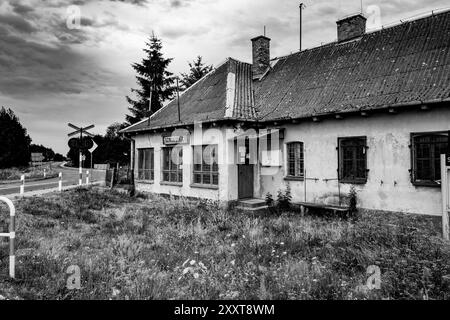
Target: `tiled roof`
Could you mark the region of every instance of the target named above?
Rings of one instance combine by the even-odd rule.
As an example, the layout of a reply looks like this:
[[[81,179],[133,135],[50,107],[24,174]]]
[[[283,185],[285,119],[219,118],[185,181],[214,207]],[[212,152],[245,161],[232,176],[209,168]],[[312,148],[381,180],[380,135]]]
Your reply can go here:
[[[180,112],[181,124],[178,120],[178,103],[176,98],[165,106],[151,117],[149,127],[147,119],[143,121],[125,129],[121,132],[132,132],[183,124],[192,124],[197,121],[205,121],[222,120],[226,118],[244,120],[256,117],[251,86],[251,65],[229,58],[222,64],[180,95]]]
[[[443,13],[367,34],[357,40],[344,43],[334,43],[310,50],[303,51],[280,59],[269,73],[259,82],[255,82],[255,98],[260,120],[270,120],[307,117],[324,114],[374,109],[414,102],[446,99],[450,97],[450,10]]]

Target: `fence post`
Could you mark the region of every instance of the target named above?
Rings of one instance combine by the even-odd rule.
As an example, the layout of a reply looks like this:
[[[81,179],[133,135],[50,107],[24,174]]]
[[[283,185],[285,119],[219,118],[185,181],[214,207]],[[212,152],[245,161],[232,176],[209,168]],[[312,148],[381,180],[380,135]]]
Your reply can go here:
[[[111,184],[111,188],[112,190],[114,186],[114,182],[116,173],[116,169],[114,168],[112,169]]]
[[[86,185],[89,186],[90,178],[90,172],[88,169],[86,172]]]
[[[59,192],[62,192],[62,172],[60,172],[59,175],[59,179],[58,186]]]
[[[46,175],[47,171],[46,173],[46,168],[44,168],[44,173],[43,171],[44,178],[45,180],[47,173]]]
[[[449,210],[450,212],[449,203],[449,188],[448,173],[448,169],[446,165],[446,155],[442,153],[441,158],[441,179],[442,201],[442,224],[443,238],[446,240],[450,240],[449,227]]]
[[[20,194],[22,195],[24,194],[25,184],[25,175],[21,175],[21,179]]]
[[[0,196],[0,201],[4,202],[8,205],[10,212],[10,218],[9,233],[0,233],[0,237],[8,237],[10,246],[9,247],[9,274],[11,278],[15,278],[15,209],[14,205],[11,200],[5,197]]]

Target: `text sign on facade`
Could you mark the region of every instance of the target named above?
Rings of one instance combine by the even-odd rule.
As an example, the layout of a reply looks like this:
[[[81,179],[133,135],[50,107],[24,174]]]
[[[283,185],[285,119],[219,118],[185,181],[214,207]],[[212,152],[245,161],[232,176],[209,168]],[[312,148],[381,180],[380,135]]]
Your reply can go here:
[[[179,136],[169,136],[163,137],[163,143],[166,145],[186,144],[190,143],[189,142],[189,136],[185,135],[181,135]]]

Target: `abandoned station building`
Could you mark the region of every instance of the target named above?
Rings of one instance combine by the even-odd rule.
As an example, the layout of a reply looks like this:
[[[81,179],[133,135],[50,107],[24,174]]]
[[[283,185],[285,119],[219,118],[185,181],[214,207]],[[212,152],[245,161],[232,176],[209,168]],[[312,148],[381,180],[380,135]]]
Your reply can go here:
[[[357,190],[359,208],[436,215],[442,215],[440,180],[440,155],[448,149],[450,124],[450,10],[372,32],[366,32],[366,18],[359,14],[337,21],[338,41],[274,59],[270,57],[270,39],[262,35],[252,39],[253,58],[252,65],[230,58],[149,118],[122,130],[132,141],[131,163],[134,169],[137,189],[148,192],[211,199],[228,203],[245,199],[264,199],[267,193],[274,195],[290,186],[293,202],[339,205],[354,185]]]

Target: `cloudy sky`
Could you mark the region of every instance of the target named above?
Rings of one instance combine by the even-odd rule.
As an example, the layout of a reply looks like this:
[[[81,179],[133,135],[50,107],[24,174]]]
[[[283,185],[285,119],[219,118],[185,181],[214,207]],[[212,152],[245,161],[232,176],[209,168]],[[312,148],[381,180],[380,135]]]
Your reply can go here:
[[[251,63],[250,39],[262,33],[265,24],[268,36],[272,38],[272,57],[281,56],[298,50],[299,17],[298,10],[299,0],[70,0],[0,0],[0,106],[11,107],[20,118],[34,142],[51,147],[56,151],[65,154],[68,150],[67,145],[68,122],[81,125],[96,124],[95,133],[103,133],[108,125],[117,121],[122,122],[127,109],[125,97],[135,85],[134,74],[130,64],[140,61],[143,56],[142,49],[148,36],[154,31],[163,41],[165,55],[174,59],[169,69],[176,74],[187,71],[187,63],[200,54],[208,64],[217,65],[230,56]],[[360,11],[362,0],[305,0],[303,48],[310,48],[336,39],[336,19]],[[363,10],[369,17],[369,27],[372,29],[423,13],[448,6],[448,0],[363,0]],[[80,13],[80,27],[75,23]]]

